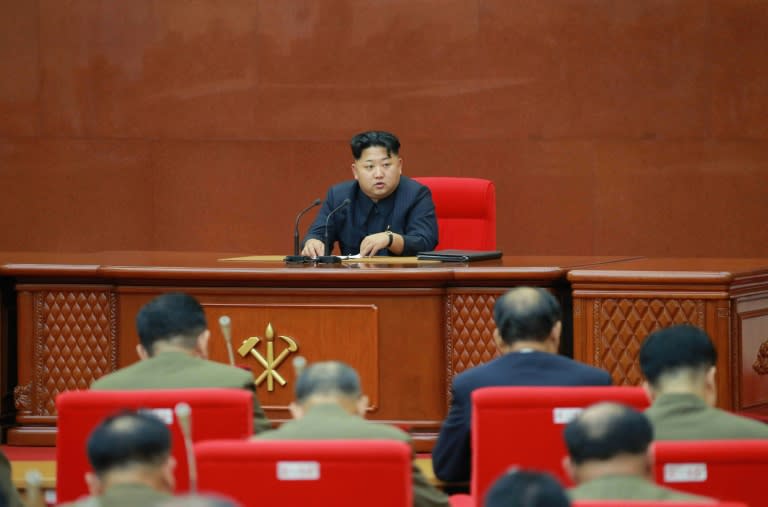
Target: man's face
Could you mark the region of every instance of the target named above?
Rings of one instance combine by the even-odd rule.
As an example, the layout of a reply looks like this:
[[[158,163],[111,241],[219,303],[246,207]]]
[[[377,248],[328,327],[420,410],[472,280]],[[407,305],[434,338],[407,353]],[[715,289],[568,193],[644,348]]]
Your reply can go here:
[[[353,163],[352,168],[354,176],[363,192],[375,202],[388,196],[396,189],[399,183],[402,165],[402,159],[392,152],[389,156],[385,147],[373,146],[363,150],[360,158]]]

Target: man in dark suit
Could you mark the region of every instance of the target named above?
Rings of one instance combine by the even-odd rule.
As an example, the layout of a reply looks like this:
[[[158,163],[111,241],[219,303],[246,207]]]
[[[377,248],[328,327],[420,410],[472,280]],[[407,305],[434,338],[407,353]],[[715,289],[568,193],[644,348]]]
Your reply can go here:
[[[153,415],[136,412],[124,412],[107,418],[92,431],[87,441],[87,452],[93,471],[87,473],[85,478],[92,496],[64,505],[68,507],[121,507],[125,506],[154,505],[171,498],[175,483],[173,471],[176,463],[171,454],[171,435],[165,424]]]
[[[396,136],[388,132],[370,131],[355,135],[350,142],[354,160],[352,166],[354,179],[335,185],[329,189],[325,202],[305,237],[302,255],[314,257],[332,254],[325,251],[324,241],[326,220],[330,213],[348,199],[349,203],[334,214],[328,222],[328,236],[331,249],[337,240],[342,255],[359,254],[363,256],[382,255],[414,255],[418,252],[433,250],[438,244],[437,220],[430,190],[425,186],[407,177],[401,177],[402,160],[399,156],[400,143]]]
[[[645,413],[652,423],[656,440],[708,440],[731,439],[768,439],[768,425],[715,408],[717,388],[715,377],[716,349],[705,331],[691,325],[678,325],[657,331],[648,336],[641,346],[639,361],[646,380],[645,386],[654,402]]]
[[[489,386],[560,386],[611,385],[611,377],[606,371],[583,364],[558,354],[562,324],[559,302],[548,292],[541,288],[519,287],[508,292],[497,300],[494,309],[494,319],[496,326],[494,337],[502,353],[501,357],[461,373],[454,378],[452,389],[452,403],[447,417],[443,424],[432,454],[435,475],[442,480],[456,482],[469,480],[471,469],[470,434],[471,408],[471,393],[476,389]]]
[[[294,420],[284,423],[280,428],[256,436],[257,439],[286,440],[315,440],[370,439],[397,440],[411,444],[410,436],[397,428],[383,424],[367,421],[363,418],[368,404],[368,397],[362,394],[359,377],[356,371],[344,363],[331,361],[312,364],[300,374],[295,387],[296,401],[289,406]],[[414,507],[448,507],[448,497],[430,485],[415,464],[413,464]],[[364,506],[365,502],[362,498],[360,504]]]
[[[254,427],[257,432],[272,429],[256,396],[253,375],[249,372],[229,365],[207,360],[210,335],[203,308],[194,297],[181,293],[169,293],[157,297],[141,308],[136,319],[140,343],[136,348],[140,361],[98,379],[92,384],[91,389],[111,390],[205,388],[242,388],[253,392]]]
[[[567,491],[572,500],[665,500],[709,503],[714,499],[689,494],[656,485],[652,480],[649,447],[653,438],[653,430],[649,421],[642,413],[634,409],[617,403],[604,402],[590,406],[566,426],[564,437],[569,455],[564,462],[565,469],[576,485]]]

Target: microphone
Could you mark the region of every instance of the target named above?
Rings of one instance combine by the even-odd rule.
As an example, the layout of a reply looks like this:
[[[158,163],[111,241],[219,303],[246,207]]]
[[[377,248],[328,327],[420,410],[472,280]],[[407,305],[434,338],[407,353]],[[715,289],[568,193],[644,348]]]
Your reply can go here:
[[[232,346],[231,325],[231,318],[225,315],[220,317],[218,321],[221,331],[226,343],[229,361],[231,366],[235,366],[235,362],[234,357]]]
[[[339,205],[335,208],[327,215],[325,223],[324,234],[325,253],[326,255],[318,257],[317,260],[320,263],[338,263],[342,261],[336,256],[331,255],[331,250],[332,246],[329,240],[328,229],[330,218],[337,212],[351,203],[351,199],[347,198]]]
[[[296,217],[294,231],[294,254],[290,256],[286,256],[284,260],[288,263],[300,263],[307,262],[310,257],[299,255],[299,223],[302,216],[312,208],[321,204],[321,199],[315,199],[312,204],[300,211]]]
[[[174,409],[183,438],[184,447],[187,458],[189,481],[189,491],[195,494],[197,486],[197,477],[196,464],[191,433],[191,408],[189,403],[181,402],[176,404]]]
[[[295,373],[295,377],[298,379],[301,375],[306,366],[307,362],[306,357],[299,355],[292,358],[292,365]]]

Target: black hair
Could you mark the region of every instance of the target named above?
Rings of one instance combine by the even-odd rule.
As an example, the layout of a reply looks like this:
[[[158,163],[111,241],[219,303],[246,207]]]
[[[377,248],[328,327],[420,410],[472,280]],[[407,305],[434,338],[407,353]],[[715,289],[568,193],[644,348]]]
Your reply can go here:
[[[570,502],[561,484],[547,472],[528,471],[512,468],[496,479],[487,492],[484,501],[484,507],[570,507]]]
[[[87,441],[87,450],[88,458],[96,474],[100,476],[112,470],[134,465],[157,466],[161,465],[167,460],[171,450],[171,434],[165,423],[155,416],[149,413],[128,411],[123,411],[105,419],[91,432]]]
[[[518,341],[525,340],[544,341],[550,334],[554,325],[563,318],[560,306],[556,298],[546,290],[541,288],[519,287],[508,292],[497,300],[494,307],[493,316],[496,326],[503,341],[508,344]]]
[[[385,148],[388,156],[399,154],[400,143],[397,137],[391,133],[383,131],[368,131],[357,134],[351,139],[350,144],[353,156],[355,160],[360,159],[363,151],[369,147],[376,146]]]
[[[183,344],[188,347],[194,347],[195,341],[200,334],[207,329],[206,317],[203,309],[199,302],[193,297],[184,293],[174,292],[158,296],[142,307],[136,317],[136,324],[141,343],[151,355],[156,342],[179,338],[183,339]]]
[[[616,403],[608,402],[602,402],[588,408],[567,425],[564,431],[564,439],[572,462],[577,465],[592,460],[608,460],[622,454],[640,455],[646,453],[653,438],[653,430],[650,422],[644,414],[630,407]]]
[[[645,339],[640,348],[639,359],[641,370],[650,384],[655,386],[662,375],[676,372],[680,370],[692,370],[699,371],[708,369],[716,364],[717,354],[713,344],[706,332],[699,328],[686,324],[673,326],[653,332]]]
[[[296,382],[295,393],[297,401],[301,403],[311,396],[317,394],[335,394],[355,398],[361,395],[361,388],[359,376],[353,368],[344,363],[336,361],[328,361],[313,364],[304,369]]]

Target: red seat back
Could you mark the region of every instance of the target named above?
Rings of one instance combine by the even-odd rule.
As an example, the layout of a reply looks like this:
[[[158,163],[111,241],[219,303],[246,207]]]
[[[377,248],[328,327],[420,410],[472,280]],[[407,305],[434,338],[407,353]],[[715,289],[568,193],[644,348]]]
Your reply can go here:
[[[449,177],[415,177],[413,179],[430,188],[435,206],[438,224],[439,242],[437,249],[496,250],[496,200],[494,183],[490,180],[475,178]]]
[[[271,506],[332,505],[336,507],[412,507],[411,448],[404,442],[385,440],[327,440],[303,441],[258,440],[243,442],[227,440],[205,441],[194,446],[199,475],[199,488],[201,492],[216,492],[235,499],[244,507]]]
[[[56,490],[58,503],[72,501],[88,493],[83,474],[91,470],[87,457],[86,442],[90,433],[103,419],[120,411],[146,409],[151,410],[168,424],[172,435],[172,453],[176,460],[176,490],[181,492],[189,489],[188,465],[181,431],[173,411],[176,404],[183,401],[191,406],[192,441],[198,441],[215,438],[246,438],[253,434],[253,394],[243,389],[202,388],[198,389],[97,391],[93,390],[65,391],[56,397],[57,415],[57,445]]]
[[[470,490],[473,498],[482,499],[494,480],[511,466],[550,472],[565,485],[572,484],[563,471],[562,462],[567,453],[563,437],[564,426],[586,407],[601,401],[615,401],[643,411],[651,403],[646,393],[641,387],[617,386],[576,386],[572,387],[488,387],[475,390],[472,394],[472,472]]]
[[[654,475],[657,483],[676,489],[729,501],[740,501],[752,506],[766,505],[766,493],[762,481],[768,479],[768,440],[722,440],[720,441],[658,441],[653,444],[652,449],[654,460]]]

